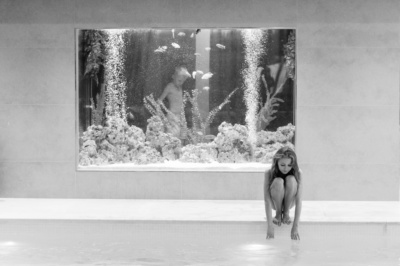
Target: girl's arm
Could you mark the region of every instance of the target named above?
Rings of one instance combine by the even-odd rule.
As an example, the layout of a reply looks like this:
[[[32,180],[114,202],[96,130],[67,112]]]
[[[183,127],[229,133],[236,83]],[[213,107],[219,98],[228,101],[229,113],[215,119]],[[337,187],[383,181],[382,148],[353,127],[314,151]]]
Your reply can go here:
[[[267,238],[274,238],[274,232],[272,220],[272,206],[269,188],[269,182],[270,170],[268,170],[265,172],[264,183],[264,198],[265,210],[267,222]]]
[[[303,181],[301,177],[300,175],[300,178],[301,182],[298,186],[298,188],[295,201],[296,201],[295,208],[295,215],[291,232],[291,238],[295,240],[300,240],[300,238],[298,232],[298,225],[300,218],[302,207],[302,195]]]

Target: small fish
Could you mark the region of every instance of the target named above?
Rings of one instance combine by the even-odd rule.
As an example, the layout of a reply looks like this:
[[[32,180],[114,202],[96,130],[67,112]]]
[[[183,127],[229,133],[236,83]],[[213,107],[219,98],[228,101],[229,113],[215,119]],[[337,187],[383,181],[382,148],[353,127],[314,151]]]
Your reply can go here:
[[[210,88],[208,86],[206,86],[202,88],[204,89],[202,90],[208,91]]]
[[[171,43],[171,44],[173,47],[178,49],[179,47],[180,49],[180,45],[176,43],[172,42],[174,43]]]
[[[178,36],[182,36],[182,37],[186,35],[184,32],[180,32],[179,31]]]
[[[200,56],[202,54],[198,53],[194,53],[195,56]]]
[[[196,32],[197,35],[201,30],[202,29],[197,29]]]
[[[175,38],[174,35],[175,30],[174,29],[170,30],[172,31],[172,35],[174,39]]]
[[[205,74],[204,73],[204,72],[200,70],[196,70],[197,73],[201,75]]]
[[[196,71],[193,71],[192,74],[193,79],[197,78],[196,77]]]
[[[198,131],[197,134],[202,136],[204,134],[200,131]]]
[[[208,79],[212,77],[214,75],[210,72],[207,73],[202,76],[202,79]]]
[[[207,135],[203,137],[206,139],[209,140],[213,140],[217,137],[213,135]]]
[[[190,36],[190,38],[193,38],[194,37],[194,33],[193,32]]]
[[[224,45],[220,44],[216,44],[217,47],[221,49],[225,49],[226,47]]]
[[[158,53],[162,53],[166,51],[166,46],[161,47],[159,46],[154,52]]]
[[[93,109],[93,106],[91,105],[85,105],[85,108],[88,108]]]
[[[207,51],[210,51],[212,49],[209,47],[205,47],[206,52]]]
[[[128,113],[128,115],[127,115],[129,119],[133,120],[134,119],[134,115],[132,113]]]
[[[161,48],[165,50],[167,49],[167,46],[162,46]]]

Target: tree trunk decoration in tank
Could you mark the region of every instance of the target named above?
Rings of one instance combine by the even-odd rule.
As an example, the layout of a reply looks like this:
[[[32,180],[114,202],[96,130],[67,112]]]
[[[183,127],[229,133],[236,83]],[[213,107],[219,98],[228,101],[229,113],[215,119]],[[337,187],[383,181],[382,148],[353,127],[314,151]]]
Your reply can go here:
[[[293,31],[291,31],[288,38],[288,42],[284,45],[284,53],[285,63],[289,70],[288,73],[288,77],[294,80],[295,80],[296,76],[295,69],[295,32]]]
[[[91,123],[93,125],[102,125],[103,123],[103,113],[105,105],[105,85],[103,84],[101,84],[100,88],[100,93],[96,95],[96,100],[97,106],[95,103],[92,97],[90,100],[91,100],[92,120]]]
[[[276,116],[273,115],[278,111],[274,108],[279,108],[279,103],[284,101],[276,96],[282,91],[282,90],[288,78],[295,80],[295,36],[293,30],[289,35],[288,42],[284,46],[284,51],[285,65],[288,69],[282,83],[280,85],[274,93],[272,92],[267,84],[264,74],[260,75],[264,67],[259,67],[257,72],[257,76],[260,77],[264,86],[266,94],[266,101],[264,105],[261,104],[257,116],[257,132],[267,127],[271,121],[275,120]]]
[[[259,106],[259,94],[258,92],[259,80],[256,73],[259,66],[259,61],[260,57],[264,52],[264,47],[263,42],[264,32],[259,29],[243,29],[242,33],[245,49],[245,60],[246,68],[242,70],[242,74],[244,81],[244,100],[247,108],[245,121],[247,125],[248,131],[248,137],[250,145],[254,147],[257,140],[257,113]]]
[[[85,59],[86,57],[84,76],[88,76],[93,78],[97,85],[98,81],[98,74],[100,67],[104,64],[105,56],[104,52],[105,48],[106,37],[104,32],[99,30],[88,30],[84,32],[84,36],[83,36],[85,44]]]
[[[107,30],[106,32],[108,36],[106,44],[106,61],[105,65],[106,81],[106,118],[121,118],[126,122],[126,92],[125,94],[126,86],[126,80],[124,70],[124,52],[125,47],[123,37],[124,30]]]

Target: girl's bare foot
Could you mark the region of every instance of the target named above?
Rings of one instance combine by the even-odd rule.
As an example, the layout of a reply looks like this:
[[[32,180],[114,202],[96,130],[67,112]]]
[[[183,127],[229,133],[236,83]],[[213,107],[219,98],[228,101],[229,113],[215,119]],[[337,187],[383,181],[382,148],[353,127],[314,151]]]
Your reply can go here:
[[[282,216],[280,215],[276,215],[273,219],[273,223],[276,225],[281,226],[282,220]]]
[[[289,215],[289,213],[283,213],[282,223],[283,222],[285,224],[289,225],[291,223],[291,219]]]

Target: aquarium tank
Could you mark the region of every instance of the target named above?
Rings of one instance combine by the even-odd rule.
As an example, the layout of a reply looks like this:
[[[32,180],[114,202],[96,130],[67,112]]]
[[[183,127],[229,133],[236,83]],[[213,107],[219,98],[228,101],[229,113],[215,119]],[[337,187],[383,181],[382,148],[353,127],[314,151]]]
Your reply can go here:
[[[250,165],[264,166],[270,163],[275,151],[284,146],[294,147],[295,140],[296,32],[292,29],[198,28],[152,28],[148,29],[81,29],[76,31],[77,49],[77,157],[78,169],[114,169],[121,167],[135,170],[138,166],[155,167],[171,166],[177,168],[199,165],[205,168],[217,165],[233,166]]]

